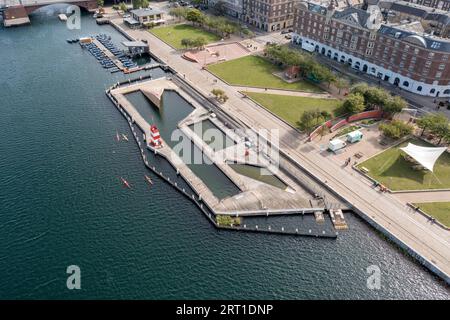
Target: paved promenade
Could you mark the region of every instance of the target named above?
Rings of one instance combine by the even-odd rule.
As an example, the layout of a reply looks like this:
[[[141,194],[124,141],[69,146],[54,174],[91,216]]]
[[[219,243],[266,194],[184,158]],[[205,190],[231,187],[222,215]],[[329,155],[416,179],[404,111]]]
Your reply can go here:
[[[223,109],[255,129],[266,128],[275,128],[279,129],[281,139],[280,144],[281,149],[343,198],[359,213],[368,220],[376,223],[395,237],[399,242],[403,243],[426,260],[429,267],[439,270],[447,275],[446,281],[450,284],[450,233],[435,225],[430,224],[426,218],[410,209],[405,203],[397,199],[392,195],[379,192],[371,187],[371,183],[355,172],[348,172],[341,169],[339,165],[321,155],[319,150],[312,144],[304,142],[304,138],[295,130],[288,125],[248,99],[243,98],[241,94],[234,88],[220,81],[214,82],[215,77],[203,70],[196,64],[188,62],[179,56],[178,52],[146,31],[130,30],[121,23],[118,23],[134,37],[140,39],[146,39],[149,43],[152,52],[182,75],[207,96],[212,88],[220,88],[230,97]]]
[[[404,202],[414,203],[431,202],[441,202],[445,201],[450,202],[450,191],[411,191],[413,192],[397,193],[394,196]]]
[[[316,98],[329,99],[333,99],[333,98],[330,94],[326,93],[317,93],[298,91],[291,90],[269,89],[253,87],[238,86],[234,86],[237,91],[243,92],[247,91],[248,92],[262,93],[279,95],[290,96],[303,97]]]

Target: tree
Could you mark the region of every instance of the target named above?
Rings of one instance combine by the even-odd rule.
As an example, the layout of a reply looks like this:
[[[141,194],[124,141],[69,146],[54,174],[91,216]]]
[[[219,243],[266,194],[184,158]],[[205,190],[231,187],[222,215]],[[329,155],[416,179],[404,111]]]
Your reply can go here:
[[[352,93],[347,96],[347,97],[344,103],[343,102],[343,107],[345,111],[351,114],[354,114],[359,113],[365,110],[364,99],[363,95],[359,93]]]
[[[301,72],[302,76],[305,76],[319,82],[326,82],[331,83],[336,81],[336,76],[326,67],[320,64],[313,59],[311,55],[307,55],[297,50],[286,47],[288,46],[283,46],[275,44],[271,44],[265,47],[265,55],[276,62],[278,62],[287,66],[296,66],[300,67]]]
[[[317,126],[321,124],[327,120],[324,113],[323,114],[320,110],[316,109],[317,110],[308,110],[306,111],[302,114],[298,123],[300,130],[304,131],[309,135]]]
[[[338,90],[338,94],[341,94],[341,90],[344,89],[348,88],[350,84],[349,85],[349,81],[343,78],[337,78],[334,84]]]
[[[416,123],[422,130],[421,137],[425,132],[426,130],[430,130],[430,132],[435,133],[432,131],[436,131],[437,127],[448,125],[448,119],[445,115],[445,114],[438,113],[440,114],[431,114],[431,113],[422,117],[416,121]]]
[[[450,129],[445,136],[444,135],[443,139],[447,144],[450,144]]]
[[[104,5],[104,0],[97,0],[97,3],[98,7],[103,7]]]
[[[181,39],[181,45],[187,49],[188,48],[200,48],[204,47],[207,43],[206,39],[202,37],[198,37],[196,38],[185,38]]]
[[[149,0],[140,0],[141,2],[141,7],[144,8],[148,8],[149,6]]]
[[[379,128],[385,136],[396,140],[406,136],[407,135],[411,134],[413,131],[413,127],[407,123],[403,121],[398,120],[394,120],[390,123],[386,124],[380,124]]]
[[[196,37],[198,38],[193,39],[193,47],[198,48],[198,49],[202,48],[207,44],[207,40],[203,37]]]
[[[321,126],[319,132],[318,132],[321,138],[326,135],[326,134],[330,132],[329,128],[324,124],[322,125]]]
[[[367,83],[362,83],[362,82],[357,84],[352,87],[350,93],[358,93],[364,96],[367,91],[369,87]]]
[[[186,8],[180,7],[176,7],[178,8],[174,8],[170,9],[169,13],[170,15],[179,19],[184,18],[186,18],[187,14],[187,12]]]
[[[364,96],[366,105],[369,105],[373,107],[383,107],[386,103],[391,97],[389,93],[383,89],[382,89],[375,87],[371,87],[369,86],[366,91],[363,95]]]
[[[188,38],[184,38],[180,40],[181,44],[181,45],[187,49],[187,48],[191,48],[192,46],[192,39]]]
[[[214,4],[213,9],[214,14],[218,16],[222,16],[226,14],[227,8],[226,10],[226,5],[224,1],[219,1]]]
[[[439,137],[439,139],[438,143],[439,145],[442,141],[442,140],[447,138],[450,133],[450,129],[448,121],[447,123],[441,123],[436,125],[433,129],[433,133],[437,136]]]
[[[224,103],[228,100],[228,97],[223,90],[219,89],[212,89],[211,92],[219,102]]]
[[[241,28],[241,34],[244,36],[249,38],[253,38],[255,36],[254,31],[253,33],[250,29],[246,28]]]
[[[433,118],[433,114],[428,114],[420,118],[416,121],[416,123],[418,126],[418,127],[422,129],[421,135],[422,137],[426,130],[432,126]]]
[[[186,14],[186,20],[187,20],[194,23],[194,24],[197,23],[201,25],[202,25],[205,20],[204,14],[199,10],[197,9],[189,9]]]
[[[127,5],[123,2],[122,1],[119,5],[120,10],[124,12],[126,12],[128,10]]]
[[[221,17],[217,17],[219,18],[216,18],[215,28],[214,29],[223,37],[227,37],[231,34],[237,32],[239,29],[238,25],[234,23],[231,23],[228,19]]]
[[[389,97],[385,102],[382,108],[384,112],[390,115],[395,115],[393,114],[399,113],[405,108],[407,107],[407,104],[405,100],[399,96],[394,96],[396,97]]]
[[[450,131],[449,127],[450,125],[448,118],[443,114],[439,113],[441,114],[434,114],[423,117],[425,118],[429,118],[428,127],[427,127],[430,131],[432,133],[436,136],[440,138],[438,144],[442,143],[443,138],[445,140]]]

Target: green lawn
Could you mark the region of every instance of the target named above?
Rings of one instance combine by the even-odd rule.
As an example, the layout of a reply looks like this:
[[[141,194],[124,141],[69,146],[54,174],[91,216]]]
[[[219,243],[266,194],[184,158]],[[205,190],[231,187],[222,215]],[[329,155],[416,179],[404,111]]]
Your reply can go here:
[[[297,123],[300,119],[300,117],[304,111],[318,109],[321,111],[327,111],[331,113],[341,105],[340,101],[336,99],[327,99],[304,97],[279,95],[275,94],[258,93],[250,92],[244,92],[250,97],[295,127],[299,127]]]
[[[165,27],[161,27],[150,29],[149,32],[153,34],[173,47],[177,49],[182,49],[181,40],[184,38],[193,38],[202,37],[206,39],[208,43],[219,41],[220,37],[214,34],[195,27],[190,25],[184,24],[169,26]]]
[[[233,85],[258,87],[280,89],[284,89],[314,92],[324,92],[319,88],[310,82],[300,81],[293,83],[289,83],[274,75],[271,73],[282,70],[262,57],[256,56],[246,56],[237,59],[207,66],[208,70],[220,78]]]
[[[432,146],[420,140],[414,138],[395,147],[388,149],[380,154],[367,160],[358,166],[369,169],[368,175],[393,190],[407,190],[430,189],[437,189],[450,188],[450,155],[446,152],[442,154],[435,164],[434,169],[434,174],[426,170],[420,171],[414,170],[409,162],[403,159],[399,148],[406,146],[408,142],[424,146]]]
[[[450,202],[433,202],[431,203],[416,203],[413,205],[417,206],[423,211],[432,216],[442,223],[443,224],[448,227],[450,227]]]

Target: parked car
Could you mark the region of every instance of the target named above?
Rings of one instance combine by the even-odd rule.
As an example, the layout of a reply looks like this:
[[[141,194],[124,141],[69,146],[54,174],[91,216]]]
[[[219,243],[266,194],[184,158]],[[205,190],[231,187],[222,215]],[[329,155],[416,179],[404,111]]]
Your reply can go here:
[[[281,34],[287,34],[291,32],[288,30],[283,30],[282,29]]]
[[[293,38],[292,37],[290,34],[286,34],[288,35],[285,35],[285,38],[289,40]]]

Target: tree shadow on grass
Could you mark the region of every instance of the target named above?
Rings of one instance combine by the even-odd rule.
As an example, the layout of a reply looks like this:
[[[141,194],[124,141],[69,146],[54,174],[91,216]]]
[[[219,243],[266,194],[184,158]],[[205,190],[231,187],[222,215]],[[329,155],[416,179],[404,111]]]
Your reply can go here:
[[[420,184],[424,184],[427,172],[423,170],[415,170],[412,168],[412,164],[404,160],[403,157],[399,156],[387,169],[380,173],[380,177],[395,177],[408,179],[416,182]]]

